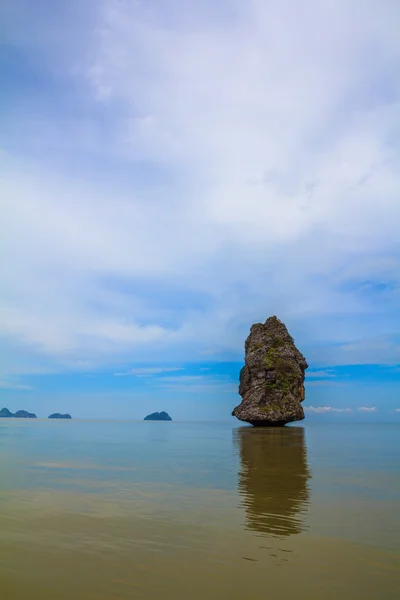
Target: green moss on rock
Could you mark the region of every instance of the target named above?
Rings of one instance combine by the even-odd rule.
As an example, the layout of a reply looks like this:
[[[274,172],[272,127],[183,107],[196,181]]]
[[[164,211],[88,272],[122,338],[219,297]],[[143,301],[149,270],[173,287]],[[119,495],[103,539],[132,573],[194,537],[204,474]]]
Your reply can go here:
[[[298,377],[296,366],[292,361],[281,356],[279,350],[275,347],[271,347],[266,354],[264,360],[267,369],[274,370],[276,374],[276,383],[266,383],[266,389],[274,389],[279,388],[287,390]]]
[[[263,347],[263,343],[259,342],[255,344],[251,347],[251,351],[256,351],[262,348]]]

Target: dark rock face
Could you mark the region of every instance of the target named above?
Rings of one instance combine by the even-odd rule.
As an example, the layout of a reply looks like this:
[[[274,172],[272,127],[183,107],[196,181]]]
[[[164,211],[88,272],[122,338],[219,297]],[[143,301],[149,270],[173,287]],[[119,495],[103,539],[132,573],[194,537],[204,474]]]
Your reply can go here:
[[[48,416],[49,419],[70,419],[72,418],[70,414],[66,414],[54,413]]]
[[[27,412],[28,411],[23,410],[19,410],[13,415],[15,419],[16,418],[37,418],[36,414]]]
[[[162,412],[156,412],[149,415],[144,418],[144,420],[148,420],[167,421],[172,421],[172,418],[164,411],[160,411]]]
[[[240,375],[239,393],[242,397],[242,402],[233,410],[232,415],[243,421],[248,422],[256,426],[281,426],[287,423],[304,419],[304,414],[301,404],[305,397],[304,381],[305,371],[308,367],[306,360],[296,347],[286,327],[277,317],[273,315],[263,324],[259,323],[252,326],[248,337],[245,343],[245,365],[242,369]]]
[[[7,408],[4,408],[0,410],[0,418],[13,418],[14,416],[14,414],[10,412]]]

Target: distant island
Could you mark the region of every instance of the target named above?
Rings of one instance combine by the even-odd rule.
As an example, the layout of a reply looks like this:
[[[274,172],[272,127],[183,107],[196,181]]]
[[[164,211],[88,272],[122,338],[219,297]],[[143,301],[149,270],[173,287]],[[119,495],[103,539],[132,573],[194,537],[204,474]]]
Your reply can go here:
[[[70,414],[66,414],[54,413],[48,416],[49,419],[70,419],[72,418]]]
[[[11,413],[7,408],[4,408],[0,410],[0,418],[37,418],[36,414],[23,410],[19,410],[15,413]]]
[[[144,418],[144,420],[167,421],[172,421],[172,419],[168,414],[167,412],[163,411],[160,412],[156,412],[149,415]]]
[[[37,418],[36,414],[23,410],[19,410],[15,413],[12,413],[8,408],[4,408],[0,410],[0,418],[26,418],[33,419]],[[49,415],[48,419],[70,419],[73,417],[69,414],[52,413],[54,414]]]

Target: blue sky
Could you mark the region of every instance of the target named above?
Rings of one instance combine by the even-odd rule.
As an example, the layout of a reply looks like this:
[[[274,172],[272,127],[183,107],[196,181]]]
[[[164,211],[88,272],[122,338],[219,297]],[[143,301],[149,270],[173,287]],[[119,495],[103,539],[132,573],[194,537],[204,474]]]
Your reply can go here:
[[[0,10],[2,91],[0,102],[1,247],[2,275],[0,306],[0,403],[14,410],[25,407],[42,416],[59,409],[84,417],[140,418],[149,411],[167,409],[175,419],[226,419],[237,402],[237,380],[243,357],[243,344],[251,324],[275,314],[284,321],[309,362],[306,403],[310,417],[400,416],[400,294],[400,44],[398,33],[400,6],[391,0],[305,1],[298,6],[289,0],[231,2],[95,0],[30,1],[3,0]]]

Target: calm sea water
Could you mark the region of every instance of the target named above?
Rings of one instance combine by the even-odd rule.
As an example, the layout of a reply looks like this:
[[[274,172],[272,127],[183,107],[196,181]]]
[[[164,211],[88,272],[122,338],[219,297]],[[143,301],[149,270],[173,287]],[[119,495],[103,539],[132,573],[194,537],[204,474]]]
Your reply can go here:
[[[347,424],[311,423],[304,426],[260,430],[226,424],[125,422],[33,421],[0,420],[0,587],[2,600],[67,600],[177,599],[278,600],[291,598],[357,600],[387,600],[400,598],[400,426],[396,424]]]

